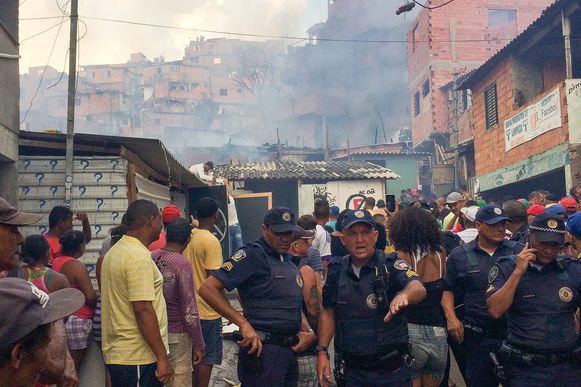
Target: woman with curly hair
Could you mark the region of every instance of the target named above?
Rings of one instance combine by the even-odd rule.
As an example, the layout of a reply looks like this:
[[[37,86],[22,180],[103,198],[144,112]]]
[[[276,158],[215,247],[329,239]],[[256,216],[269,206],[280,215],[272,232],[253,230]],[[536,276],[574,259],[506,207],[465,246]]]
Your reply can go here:
[[[408,306],[408,321],[409,339],[413,356],[415,360],[412,366],[412,379],[414,387],[438,387],[445,375],[448,355],[446,320],[440,305],[443,291],[443,280],[446,264],[446,254],[441,245],[441,238],[438,226],[430,212],[421,208],[410,207],[401,211],[392,218],[389,225],[389,237],[394,246],[399,258],[404,260],[419,274],[427,292],[425,300],[418,304]]]

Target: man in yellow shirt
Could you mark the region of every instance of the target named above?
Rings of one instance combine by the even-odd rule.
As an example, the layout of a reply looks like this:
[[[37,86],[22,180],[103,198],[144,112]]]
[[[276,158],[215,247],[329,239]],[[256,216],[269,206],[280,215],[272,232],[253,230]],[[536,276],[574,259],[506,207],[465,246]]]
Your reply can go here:
[[[466,203],[466,200],[463,195],[457,192],[453,192],[448,195],[446,199],[446,203],[451,212],[444,218],[443,223],[443,231],[449,231],[455,227],[456,227],[462,209]]]
[[[163,278],[152,259],[147,246],[158,238],[162,228],[162,222],[159,210],[154,203],[146,200],[136,200],[129,206],[125,215],[128,231],[105,255],[101,269],[102,311],[102,347],[104,359],[111,376],[112,387],[160,386],[171,381],[173,374],[168,358],[166,303],[163,297]]]
[[[205,343],[205,355],[202,361],[194,367],[193,385],[199,387],[207,387],[209,383],[213,366],[221,364],[223,351],[222,346],[222,327],[221,316],[215,311],[199,296],[198,291],[200,287],[213,271],[218,270],[222,264],[222,251],[220,243],[216,237],[211,233],[218,218],[218,204],[213,198],[202,198],[195,206],[195,216],[199,223],[198,228],[192,230],[192,239],[182,254],[192,263],[194,278],[194,283],[203,338]]]

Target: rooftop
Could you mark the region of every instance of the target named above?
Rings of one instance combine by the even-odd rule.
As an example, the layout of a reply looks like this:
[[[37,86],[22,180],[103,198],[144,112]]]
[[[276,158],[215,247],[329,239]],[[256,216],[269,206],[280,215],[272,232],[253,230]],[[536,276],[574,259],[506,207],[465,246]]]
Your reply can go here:
[[[401,177],[389,169],[367,162],[319,161],[308,162],[288,161],[272,161],[270,162],[262,162],[242,164],[223,165],[216,167],[216,174],[223,176],[230,180],[251,180],[284,179],[307,179],[330,180],[349,180],[372,179],[397,179]]]

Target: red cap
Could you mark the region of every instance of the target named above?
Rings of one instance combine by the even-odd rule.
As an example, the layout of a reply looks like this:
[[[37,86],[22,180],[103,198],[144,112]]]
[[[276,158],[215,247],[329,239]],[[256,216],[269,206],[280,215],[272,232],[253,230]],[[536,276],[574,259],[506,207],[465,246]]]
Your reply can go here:
[[[577,201],[572,197],[563,197],[560,201],[559,203],[565,208],[567,209],[576,208],[577,206]]]
[[[162,220],[164,223],[168,223],[182,216],[181,212],[178,207],[174,206],[176,205],[169,205],[165,206],[162,211]]]
[[[541,205],[531,205],[527,211],[528,215],[533,215],[535,216],[540,214],[544,212],[545,210],[545,208]]]

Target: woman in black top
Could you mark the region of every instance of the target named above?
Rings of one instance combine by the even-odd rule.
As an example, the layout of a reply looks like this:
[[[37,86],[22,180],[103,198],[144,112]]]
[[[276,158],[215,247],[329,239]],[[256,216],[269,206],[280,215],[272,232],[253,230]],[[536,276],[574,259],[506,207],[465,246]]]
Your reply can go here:
[[[408,307],[408,323],[409,339],[413,356],[415,360],[411,366],[413,387],[438,387],[445,374],[448,355],[446,320],[440,305],[443,291],[443,281],[446,265],[446,254],[441,245],[441,238],[438,226],[430,212],[421,208],[409,207],[399,212],[391,221],[389,229],[389,237],[399,257],[407,262],[420,276],[428,294],[423,302]]]

